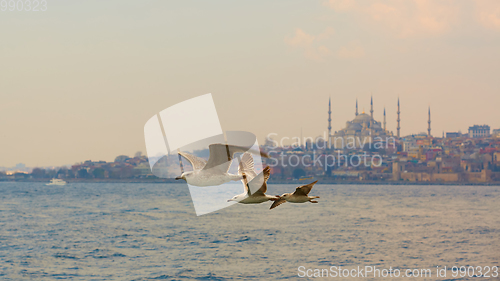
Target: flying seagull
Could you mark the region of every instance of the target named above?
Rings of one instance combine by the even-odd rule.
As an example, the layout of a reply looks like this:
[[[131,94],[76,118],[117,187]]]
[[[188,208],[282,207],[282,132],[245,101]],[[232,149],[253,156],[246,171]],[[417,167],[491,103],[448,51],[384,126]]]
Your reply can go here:
[[[270,209],[272,209],[286,202],[295,203],[304,203],[306,202],[317,203],[319,202],[312,199],[321,198],[318,196],[308,196],[308,195],[312,188],[314,184],[315,184],[319,181],[316,181],[309,184],[297,187],[294,193],[284,193],[284,194],[280,196],[280,199],[276,201],[271,205]]]
[[[257,204],[262,203],[268,201],[274,201],[279,200],[279,196],[274,196],[266,195],[265,193],[267,190],[267,181],[270,176],[270,168],[268,165],[258,176],[255,172],[254,168],[253,157],[249,153],[245,153],[241,158],[241,162],[239,168],[239,173],[243,175],[244,189],[244,193],[235,196],[231,199],[228,200],[228,202],[235,201],[239,203],[246,204]],[[251,186],[255,185],[257,184],[261,185],[259,189],[253,193],[251,193]]]
[[[269,158],[267,154],[259,151],[249,150],[247,148],[239,146],[222,144],[211,144],[209,147],[209,156],[208,161],[188,153],[178,151],[179,154],[190,162],[193,168],[193,171],[184,172],[175,180],[184,179],[188,183],[195,186],[217,186],[230,181],[236,181],[241,180],[244,176],[227,173],[230,167],[235,153],[239,153],[250,152],[255,154],[259,154],[263,157]]]

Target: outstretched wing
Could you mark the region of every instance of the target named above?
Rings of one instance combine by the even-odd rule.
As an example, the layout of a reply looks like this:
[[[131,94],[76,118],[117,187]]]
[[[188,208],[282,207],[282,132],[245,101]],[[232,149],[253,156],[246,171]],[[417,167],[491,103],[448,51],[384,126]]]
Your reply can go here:
[[[193,170],[200,170],[204,168],[206,166],[207,162],[206,160],[193,155],[185,152],[180,152],[180,151],[177,153],[189,161],[193,167]]]
[[[269,166],[268,165],[258,177],[254,179],[259,179],[257,182],[257,183],[261,183],[261,186],[259,190],[255,192],[263,195],[267,192],[267,182],[270,176],[270,170],[271,170]],[[261,181],[259,178],[262,176],[263,179]]]
[[[311,190],[314,185],[315,184],[319,181],[317,179],[316,181],[309,184],[297,187],[295,193],[294,191],[293,195],[300,195],[307,196]]]
[[[286,202],[287,201],[283,198],[281,198],[276,201],[274,201],[270,208],[271,209],[275,208],[280,205]]]
[[[238,172],[241,176],[243,173],[248,177],[246,178],[247,182],[253,181],[251,180],[257,176],[257,175],[254,169],[254,163],[252,155],[249,153],[244,153],[242,157],[241,158],[240,164],[238,168]]]
[[[209,149],[210,155],[206,165],[205,164],[204,170],[215,168],[222,173],[226,173],[228,171],[235,153],[243,153],[247,152],[255,154],[259,154],[263,157],[269,158],[269,156],[263,152],[252,150],[247,149],[249,148],[239,146],[222,144],[210,144]]]

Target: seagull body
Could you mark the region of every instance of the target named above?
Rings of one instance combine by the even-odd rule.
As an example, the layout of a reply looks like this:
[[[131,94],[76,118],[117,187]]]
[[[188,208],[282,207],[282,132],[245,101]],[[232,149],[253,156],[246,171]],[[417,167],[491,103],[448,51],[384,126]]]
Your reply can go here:
[[[321,198],[318,196],[308,196],[308,195],[312,188],[318,181],[316,181],[311,183],[310,184],[297,187],[294,193],[284,193],[284,194],[280,196],[280,199],[276,201],[271,205],[270,209],[272,209],[286,202],[295,203],[304,203],[306,202],[317,203],[319,202],[312,199]]]
[[[279,199],[279,196],[271,196],[264,193],[267,191],[267,181],[270,176],[270,168],[269,166],[264,169],[263,172],[258,175],[255,172],[254,168],[253,159],[251,155],[246,152],[242,157],[239,168],[239,173],[243,175],[243,181],[245,189],[244,193],[235,196],[231,199],[228,200],[228,202],[233,201],[243,204],[257,204],[262,203],[268,201],[275,201]],[[260,185],[259,189],[253,193],[251,191],[251,187],[256,185]]]
[[[216,174],[202,170],[198,170],[200,171],[186,172],[180,178],[187,180],[185,181],[191,185],[203,187],[204,186],[218,186],[230,181],[237,181],[242,179],[242,175],[236,175],[227,173],[225,174]]]
[[[208,161],[204,159],[185,152],[177,152],[183,157],[189,161],[193,167],[193,171],[183,172],[181,176],[180,176],[175,179],[184,179],[189,184],[196,186],[217,186],[230,181],[237,181],[242,179],[242,175],[238,175],[227,173],[230,167],[235,153],[242,153],[248,151],[252,153],[259,154],[263,157],[269,157],[264,153],[259,151],[249,150],[247,148],[238,146],[221,144],[210,144],[209,149],[210,155]]]

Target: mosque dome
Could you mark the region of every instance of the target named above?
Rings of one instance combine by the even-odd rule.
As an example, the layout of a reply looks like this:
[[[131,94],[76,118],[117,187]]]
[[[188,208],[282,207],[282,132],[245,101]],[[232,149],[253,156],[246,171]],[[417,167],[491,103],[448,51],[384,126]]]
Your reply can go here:
[[[362,129],[362,125],[358,123],[350,123],[347,127],[347,129],[352,130],[360,130]]]
[[[362,114],[357,115],[353,121],[355,123],[359,123],[370,122],[371,120],[371,116],[365,113],[360,113]]]

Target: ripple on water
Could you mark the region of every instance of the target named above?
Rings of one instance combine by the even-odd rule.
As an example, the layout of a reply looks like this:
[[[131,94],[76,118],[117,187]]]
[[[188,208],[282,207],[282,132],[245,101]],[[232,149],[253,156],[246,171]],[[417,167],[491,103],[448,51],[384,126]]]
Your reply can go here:
[[[321,196],[319,204],[286,204],[269,211],[269,204],[246,206],[238,205],[201,217],[195,215],[187,189],[183,185],[153,184],[97,184],[75,183],[63,187],[53,188],[34,183],[0,184],[0,276],[2,280],[61,279],[103,280],[110,279],[139,280],[257,280],[296,279],[298,265],[325,268],[334,265],[350,266],[369,265],[380,267],[421,268],[437,265],[473,264],[498,265],[496,248],[491,246],[498,242],[500,206],[497,201],[500,195],[499,187],[475,186],[368,186],[316,185],[311,194]],[[280,194],[295,189],[293,185],[269,185],[270,194]]]

